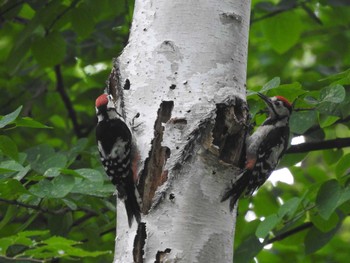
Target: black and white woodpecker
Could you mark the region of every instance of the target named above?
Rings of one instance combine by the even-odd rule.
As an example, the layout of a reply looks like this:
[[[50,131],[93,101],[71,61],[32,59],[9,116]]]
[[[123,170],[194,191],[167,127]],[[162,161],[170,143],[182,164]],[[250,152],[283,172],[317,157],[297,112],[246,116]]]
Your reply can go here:
[[[137,177],[137,163],[139,158],[132,134],[131,130],[120,113],[118,113],[112,96],[107,94],[101,94],[96,100],[96,113],[98,120],[96,128],[96,139],[98,148],[103,166],[112,183],[116,186],[118,198],[124,201],[128,219],[129,227],[131,227],[134,217],[139,224],[141,218],[140,213],[140,207],[138,201],[139,194],[136,187]]]
[[[281,158],[287,149],[289,140],[289,119],[292,112],[292,106],[288,100],[281,96],[277,96],[269,98],[258,92],[259,97],[266,103],[268,110],[268,117],[254,133],[246,139],[246,160],[245,167],[242,172],[238,177],[238,180],[234,182],[230,188],[225,192],[222,198],[222,202],[230,198],[230,210],[233,210],[235,204],[242,195],[249,196],[253,194],[253,192],[263,185],[278,164]]]

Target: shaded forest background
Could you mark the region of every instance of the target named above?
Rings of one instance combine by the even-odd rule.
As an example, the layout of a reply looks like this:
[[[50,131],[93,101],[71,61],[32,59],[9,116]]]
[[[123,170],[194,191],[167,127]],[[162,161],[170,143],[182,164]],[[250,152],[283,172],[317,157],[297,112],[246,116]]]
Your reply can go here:
[[[94,140],[95,115],[94,100],[103,90],[112,66],[112,59],[118,56],[127,42],[133,14],[133,2],[124,0],[2,1],[0,3],[0,106],[0,180],[0,261],[43,262],[112,262],[115,232],[115,205],[114,188],[103,173]],[[265,117],[263,113],[264,105],[254,94],[258,90],[270,96],[280,94],[294,102],[295,110],[291,119],[291,137],[303,136],[304,143],[290,148],[279,166],[288,170],[280,174],[277,181],[268,182],[253,198],[241,200],[235,238],[235,262],[250,262],[254,257],[261,262],[347,262],[350,237],[350,169],[350,131],[350,3],[346,0],[301,0],[263,1],[253,0],[249,44],[248,74],[247,78],[248,100],[254,124],[259,125]]]

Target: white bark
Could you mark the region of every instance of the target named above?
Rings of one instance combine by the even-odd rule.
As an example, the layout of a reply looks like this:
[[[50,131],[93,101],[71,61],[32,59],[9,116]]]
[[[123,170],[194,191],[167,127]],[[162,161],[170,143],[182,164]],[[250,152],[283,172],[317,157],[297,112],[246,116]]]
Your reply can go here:
[[[157,191],[151,200],[145,193],[142,222],[147,236],[142,247],[144,253],[141,260],[132,256],[137,227],[135,221],[132,230],[128,228],[124,205],[118,201],[117,237],[114,262],[218,262],[232,262],[235,213],[230,214],[228,202],[220,203],[221,195],[234,177],[236,166],[219,161],[220,145],[213,146],[213,130],[217,125],[218,104],[234,107],[236,97],[245,102],[245,90],[250,1],[244,0],[180,0],[175,1],[163,0],[136,0],[133,21],[129,43],[116,63],[120,70],[120,81],[123,86],[129,79],[131,88],[124,91],[125,112],[130,121],[138,112],[140,117],[135,119],[135,135],[141,156],[139,170],[147,192],[155,177],[159,180]],[[240,119],[229,132],[233,134],[241,129],[246,117],[244,111]],[[224,121],[229,122],[228,114],[236,120],[237,114],[227,113]],[[152,209],[148,210],[150,201],[152,201]]]

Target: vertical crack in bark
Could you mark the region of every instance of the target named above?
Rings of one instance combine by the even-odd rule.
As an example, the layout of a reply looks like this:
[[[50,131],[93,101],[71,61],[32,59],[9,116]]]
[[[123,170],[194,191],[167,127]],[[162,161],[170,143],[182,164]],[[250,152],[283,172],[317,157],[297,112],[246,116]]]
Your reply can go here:
[[[163,251],[157,251],[156,258],[155,262],[153,263],[161,263],[165,262],[166,258],[165,258],[167,254],[168,254],[172,251],[171,250],[170,248],[167,248]]]
[[[138,226],[137,232],[134,240],[133,257],[133,262],[136,263],[143,263],[144,249],[147,237],[146,227],[146,223],[141,222]]]
[[[235,98],[222,103],[218,103],[217,106],[215,124],[213,131],[213,144],[219,148],[219,158],[223,161],[227,163],[235,164],[241,166],[245,160],[244,159],[244,152],[242,155],[242,150],[244,151],[245,138],[248,130],[247,120],[248,118],[248,109],[245,102],[241,99]],[[244,127],[242,130],[242,126]]]
[[[142,212],[146,215],[152,204],[152,200],[158,187],[164,183],[167,179],[167,171],[163,170],[166,162],[170,155],[170,149],[166,147],[162,146],[164,128],[162,124],[167,122],[171,118],[171,114],[173,109],[174,103],[173,101],[163,101],[161,104],[157,114],[157,118],[155,122],[154,129],[154,137],[151,142],[152,146],[150,151],[149,156],[145,161],[145,167],[141,174],[141,177],[139,183],[139,191],[142,197]]]

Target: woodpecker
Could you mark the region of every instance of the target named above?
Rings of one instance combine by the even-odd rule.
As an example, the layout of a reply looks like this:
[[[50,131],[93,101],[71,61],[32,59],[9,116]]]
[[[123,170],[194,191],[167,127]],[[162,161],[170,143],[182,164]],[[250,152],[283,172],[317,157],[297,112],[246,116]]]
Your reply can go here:
[[[101,161],[107,174],[112,182],[116,187],[118,198],[124,201],[125,206],[128,218],[129,227],[131,227],[134,217],[139,224],[141,218],[140,213],[140,207],[138,201],[138,197],[139,195],[136,186],[137,176],[136,167],[137,169],[138,156],[136,148],[134,145],[132,133],[121,114],[117,112],[112,96],[107,94],[101,94],[96,100],[96,113],[98,120],[96,128],[96,139]]]
[[[281,96],[277,96],[270,98],[258,92],[258,96],[266,103],[268,110],[268,117],[254,133],[246,139],[246,160],[245,167],[238,178],[224,194],[221,200],[222,202],[230,198],[230,210],[232,211],[236,202],[242,195],[247,196],[252,195],[255,190],[262,186],[276,167],[287,148],[289,139],[289,118],[292,112],[292,106],[288,100]]]

